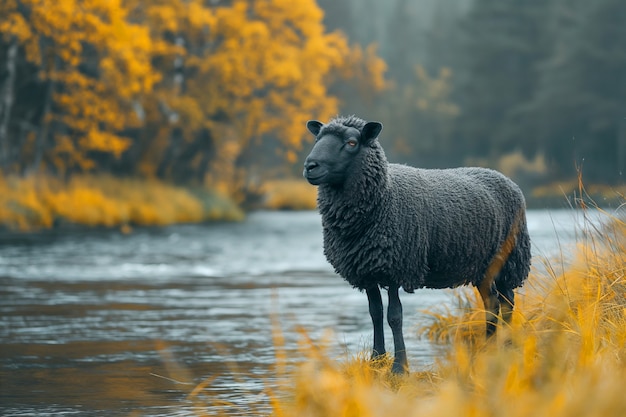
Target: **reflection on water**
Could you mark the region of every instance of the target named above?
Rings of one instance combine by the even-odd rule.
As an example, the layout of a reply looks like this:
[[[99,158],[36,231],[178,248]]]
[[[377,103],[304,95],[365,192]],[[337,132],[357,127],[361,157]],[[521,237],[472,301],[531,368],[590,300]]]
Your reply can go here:
[[[318,341],[326,329],[332,329],[331,353],[341,359],[370,347],[371,329],[365,295],[353,290],[335,275],[323,257],[319,216],[310,212],[262,212],[252,214],[246,222],[238,224],[185,225],[156,229],[143,229],[126,236],[114,231],[56,232],[25,236],[0,235],[0,409],[1,415],[195,415],[196,407],[208,404],[187,396],[197,384],[209,378],[212,382],[201,393],[234,403],[236,414],[267,412],[266,385],[275,383],[272,317],[279,317],[287,348],[295,359],[299,325]],[[560,248],[571,245],[576,236],[573,225],[582,222],[582,217],[571,211],[530,211],[529,224],[535,253],[547,256],[559,255]],[[413,330],[425,319],[419,311],[450,301],[450,291],[423,290],[404,297],[407,346],[413,370],[433,362],[434,349]]]

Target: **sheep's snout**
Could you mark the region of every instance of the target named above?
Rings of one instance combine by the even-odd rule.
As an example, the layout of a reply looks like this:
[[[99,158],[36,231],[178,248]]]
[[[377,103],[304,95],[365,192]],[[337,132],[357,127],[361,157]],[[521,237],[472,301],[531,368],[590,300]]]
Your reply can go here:
[[[317,161],[306,158],[304,165],[303,175],[309,182],[314,185],[318,185],[320,180],[325,175],[320,172],[320,165]]]
[[[313,170],[319,166],[319,163],[315,161],[311,161],[307,160],[305,163],[305,172],[308,172]]]

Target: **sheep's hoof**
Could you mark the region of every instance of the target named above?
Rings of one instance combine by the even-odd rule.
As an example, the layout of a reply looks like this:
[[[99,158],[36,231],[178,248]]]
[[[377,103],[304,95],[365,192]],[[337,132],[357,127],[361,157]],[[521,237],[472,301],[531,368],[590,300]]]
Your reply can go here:
[[[395,361],[394,360],[392,367],[392,373],[396,375],[404,375],[409,373],[408,366],[408,364]]]
[[[371,360],[374,361],[382,359],[386,354],[385,350],[382,350],[382,352],[379,352],[375,350],[373,350],[371,356]]]
[[[385,367],[387,363],[388,357],[385,352],[381,353],[376,352],[378,351],[373,351],[371,356],[370,359],[370,363],[373,368],[377,368],[377,369]]]

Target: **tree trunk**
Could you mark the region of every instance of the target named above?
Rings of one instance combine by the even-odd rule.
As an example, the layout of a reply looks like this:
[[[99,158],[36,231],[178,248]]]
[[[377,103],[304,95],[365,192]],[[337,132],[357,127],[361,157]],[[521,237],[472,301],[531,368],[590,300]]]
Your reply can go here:
[[[209,164],[213,158],[215,150],[213,140],[211,133],[208,129],[203,129],[201,133],[200,132],[201,137],[202,157],[201,161],[198,167],[197,176],[196,178],[200,184],[204,184],[205,178],[209,168]]]
[[[14,90],[18,45],[17,40],[13,38],[7,51],[7,58],[6,65],[7,75],[4,86],[2,90],[3,92],[0,107],[0,169],[5,172],[11,161],[11,146],[9,134],[9,127],[11,112],[14,100]]]
[[[165,116],[171,128],[170,132],[170,142],[157,169],[157,176],[162,179],[172,177],[174,165],[180,156],[184,140],[182,128],[178,125],[180,118],[179,114],[171,108],[165,101],[160,101],[159,106],[160,110]],[[173,95],[178,96],[182,95],[184,87],[184,64],[183,57],[177,53],[173,63],[174,68],[173,81]],[[176,46],[184,47],[185,43],[184,38],[178,34],[175,40]]]
[[[174,60],[174,74],[173,78],[175,91],[175,94],[178,95],[184,94],[185,90],[184,65],[184,60],[182,55],[178,54],[177,55]],[[185,40],[181,35],[177,36],[175,41],[176,45],[183,48],[185,47]]]
[[[49,115],[51,113],[52,101],[52,94],[54,87],[54,82],[50,78],[47,82],[47,86],[44,101],[44,105],[41,118],[41,124],[36,136],[35,147],[35,154],[31,171],[31,173],[36,174],[39,172],[49,133],[50,122]]]
[[[170,142],[158,166],[156,174],[158,178],[165,179],[171,176],[173,167],[180,155],[183,140],[182,135],[182,130],[177,127],[172,127],[170,135]]]

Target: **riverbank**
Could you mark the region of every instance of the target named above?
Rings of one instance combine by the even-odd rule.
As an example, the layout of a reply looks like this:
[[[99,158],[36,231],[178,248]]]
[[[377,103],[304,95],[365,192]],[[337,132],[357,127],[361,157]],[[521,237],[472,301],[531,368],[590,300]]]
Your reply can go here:
[[[0,229],[25,232],[57,228],[82,226],[91,227],[118,227],[123,231],[130,231],[133,226],[160,226],[179,223],[199,223],[209,221],[237,221],[243,219],[244,211],[226,197],[205,188],[183,188],[156,180],[119,178],[108,176],[95,176],[84,175],[73,177],[66,182],[51,177],[5,178],[0,177]]]

